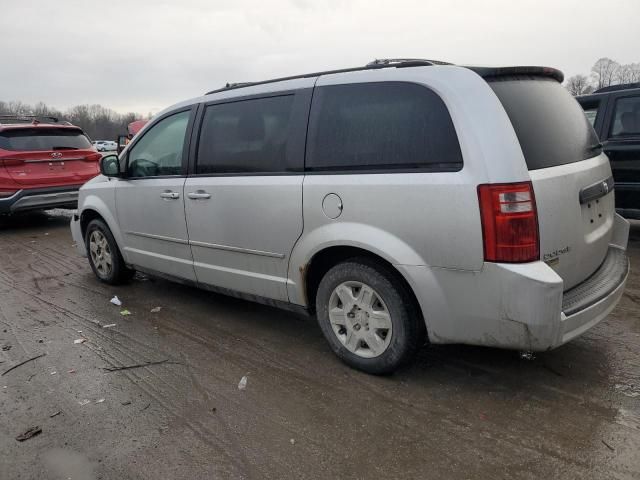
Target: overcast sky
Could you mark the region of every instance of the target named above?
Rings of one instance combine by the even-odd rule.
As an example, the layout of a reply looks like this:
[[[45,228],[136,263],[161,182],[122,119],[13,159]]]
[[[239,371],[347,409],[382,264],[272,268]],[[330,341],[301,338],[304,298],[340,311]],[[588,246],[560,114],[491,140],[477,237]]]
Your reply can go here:
[[[198,95],[229,82],[249,81],[326,69],[362,65],[375,58],[402,57],[434,58],[459,63],[499,65],[530,64],[558,67],[568,75],[588,72],[595,60],[606,55],[622,63],[640,62],[640,0],[367,0],[224,0],[111,0],[107,1],[87,0],[0,0],[0,100],[42,101],[62,109],[78,104],[98,103],[118,111],[155,112],[175,102]]]

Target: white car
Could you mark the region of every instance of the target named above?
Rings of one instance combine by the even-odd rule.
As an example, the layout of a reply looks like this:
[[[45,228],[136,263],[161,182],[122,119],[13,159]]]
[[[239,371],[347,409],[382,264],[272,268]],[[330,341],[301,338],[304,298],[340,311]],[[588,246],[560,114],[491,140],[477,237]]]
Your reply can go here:
[[[150,121],[119,156],[104,156],[100,176],[81,187],[78,210],[70,223],[75,241],[101,282],[122,283],[138,270],[200,287],[270,304],[317,314],[319,325],[333,351],[350,366],[372,373],[389,373],[405,362],[425,343],[459,343],[533,351],[553,349],[580,335],[606,317],[622,296],[630,267],[626,254],[629,223],[614,212],[614,189],[609,162],[580,106],[561,85],[563,74],[555,69],[535,67],[480,68],[459,66],[424,60],[386,60],[355,68],[254,83],[232,85],[170,107]]]
[[[107,141],[101,140],[103,141],[93,141],[92,143],[95,148],[100,152],[111,151],[116,151],[117,149],[117,143],[114,141]]]
[[[92,141],[92,145],[96,148],[97,151],[101,152],[106,151],[106,148],[105,141]]]
[[[102,142],[104,146],[104,151],[116,151],[117,149],[117,142],[113,141],[106,141]]]

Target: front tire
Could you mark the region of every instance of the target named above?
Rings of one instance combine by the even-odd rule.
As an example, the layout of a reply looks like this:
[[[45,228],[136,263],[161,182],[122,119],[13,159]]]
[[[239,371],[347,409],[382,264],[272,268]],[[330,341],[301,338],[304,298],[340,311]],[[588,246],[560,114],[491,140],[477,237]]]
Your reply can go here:
[[[134,271],[126,266],[115,240],[110,230],[102,220],[98,219],[94,219],[88,224],[85,235],[85,243],[90,265],[94,273],[99,280],[107,284],[116,285],[124,283],[132,278]]]
[[[373,374],[389,374],[412,359],[424,341],[425,333],[423,320],[408,289],[393,271],[377,262],[364,258],[348,260],[331,268],[321,280],[316,297],[316,311],[319,324],[324,335],[335,354],[351,367]]]

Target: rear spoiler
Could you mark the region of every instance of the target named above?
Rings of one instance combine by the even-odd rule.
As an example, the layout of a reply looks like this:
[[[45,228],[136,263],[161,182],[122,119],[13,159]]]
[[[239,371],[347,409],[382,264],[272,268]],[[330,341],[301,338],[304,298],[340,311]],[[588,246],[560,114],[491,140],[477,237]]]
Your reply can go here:
[[[545,77],[554,79],[560,83],[564,82],[564,76],[563,72],[557,69],[549,67],[531,66],[494,67],[487,67],[465,66],[467,68],[473,71],[482,77],[486,79],[509,76],[526,75]]]

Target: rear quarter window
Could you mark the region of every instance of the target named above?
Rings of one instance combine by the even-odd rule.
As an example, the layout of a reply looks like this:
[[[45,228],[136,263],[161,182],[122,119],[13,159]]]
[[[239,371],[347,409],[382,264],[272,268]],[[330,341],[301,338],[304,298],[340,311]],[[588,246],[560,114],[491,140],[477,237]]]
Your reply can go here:
[[[640,95],[618,98],[615,102],[615,107],[610,132],[610,137],[636,137],[640,136]]]
[[[501,102],[512,124],[522,149],[529,170],[541,169],[581,161],[594,156],[600,153],[598,137],[581,106],[555,79],[531,76],[514,76],[489,78],[488,83]]]
[[[456,171],[462,168],[462,155],[453,123],[444,103],[436,93],[421,85],[398,82],[377,82],[317,87],[314,93],[310,122],[306,169],[312,171],[341,171],[357,170],[388,171],[407,170]]]
[[[50,129],[40,128],[30,128],[10,129],[0,133],[0,148],[5,150],[16,151],[38,151],[88,149],[92,147],[91,143],[84,133],[80,130],[74,129],[58,129],[52,128]]]

